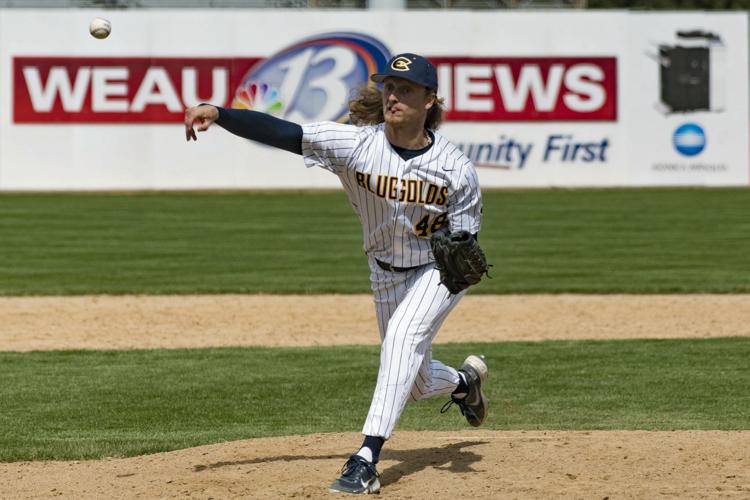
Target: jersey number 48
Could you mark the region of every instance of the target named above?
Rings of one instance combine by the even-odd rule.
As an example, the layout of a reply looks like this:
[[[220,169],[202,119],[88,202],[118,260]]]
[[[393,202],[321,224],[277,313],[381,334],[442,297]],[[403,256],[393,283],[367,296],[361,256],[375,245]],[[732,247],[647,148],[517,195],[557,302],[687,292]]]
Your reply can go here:
[[[420,237],[426,237],[438,231],[445,225],[447,218],[447,213],[443,213],[436,216],[431,220],[430,214],[424,215],[414,226],[414,233]]]

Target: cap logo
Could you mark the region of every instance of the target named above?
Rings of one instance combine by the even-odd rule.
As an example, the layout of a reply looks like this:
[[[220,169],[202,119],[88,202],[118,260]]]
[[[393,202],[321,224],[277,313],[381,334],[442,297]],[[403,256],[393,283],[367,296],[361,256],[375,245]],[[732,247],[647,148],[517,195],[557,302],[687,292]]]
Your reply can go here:
[[[391,68],[397,71],[409,71],[409,66],[414,62],[405,57],[398,57],[391,63]]]

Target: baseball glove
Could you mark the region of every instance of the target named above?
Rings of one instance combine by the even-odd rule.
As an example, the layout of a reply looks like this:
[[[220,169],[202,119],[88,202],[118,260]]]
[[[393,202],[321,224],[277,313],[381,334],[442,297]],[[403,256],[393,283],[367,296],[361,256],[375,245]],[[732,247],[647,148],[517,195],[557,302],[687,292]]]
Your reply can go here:
[[[435,259],[436,269],[440,272],[441,284],[445,285],[451,293],[456,294],[472,285],[477,284],[481,279],[483,274],[488,274],[489,266],[485,256],[476,239],[468,231],[457,231],[459,232],[434,234],[430,241],[433,254]]]

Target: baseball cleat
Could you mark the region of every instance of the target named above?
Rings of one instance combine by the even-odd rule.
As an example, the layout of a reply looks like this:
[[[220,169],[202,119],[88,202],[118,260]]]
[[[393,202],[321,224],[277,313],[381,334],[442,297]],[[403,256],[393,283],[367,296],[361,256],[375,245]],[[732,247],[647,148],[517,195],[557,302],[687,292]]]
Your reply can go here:
[[[374,464],[357,455],[352,455],[343,467],[341,477],[333,482],[330,487],[330,492],[337,492],[355,494],[363,494],[378,493],[380,489],[379,475]]]
[[[459,408],[462,414],[471,426],[477,427],[481,426],[487,416],[488,408],[488,400],[482,390],[482,385],[486,380],[488,376],[488,368],[482,356],[471,355],[467,357],[462,366],[458,371],[464,376],[469,388],[468,393],[464,398],[459,399],[451,394],[451,400],[446,403],[441,410],[441,413],[445,413],[451,405],[455,403]]]

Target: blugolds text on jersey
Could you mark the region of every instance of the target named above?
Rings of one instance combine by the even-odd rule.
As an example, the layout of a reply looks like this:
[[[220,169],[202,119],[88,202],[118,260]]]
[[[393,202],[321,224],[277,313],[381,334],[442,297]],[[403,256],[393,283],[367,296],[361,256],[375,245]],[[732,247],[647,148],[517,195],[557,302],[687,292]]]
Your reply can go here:
[[[434,184],[426,181],[415,179],[407,179],[386,175],[374,175],[368,173],[356,172],[356,179],[359,186],[381,198],[403,202],[427,205],[434,204],[440,206],[446,203],[448,195],[448,187]]]

